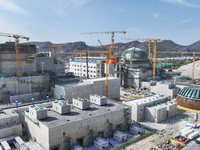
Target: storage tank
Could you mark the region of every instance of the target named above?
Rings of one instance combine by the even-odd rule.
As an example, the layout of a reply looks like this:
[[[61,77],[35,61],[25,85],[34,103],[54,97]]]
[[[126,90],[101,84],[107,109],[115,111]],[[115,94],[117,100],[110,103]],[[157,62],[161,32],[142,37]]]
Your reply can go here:
[[[98,150],[103,150],[108,148],[108,141],[102,138],[98,138],[94,140],[94,147]]]
[[[191,140],[198,136],[199,134],[200,133],[196,131],[188,135],[188,138]]]

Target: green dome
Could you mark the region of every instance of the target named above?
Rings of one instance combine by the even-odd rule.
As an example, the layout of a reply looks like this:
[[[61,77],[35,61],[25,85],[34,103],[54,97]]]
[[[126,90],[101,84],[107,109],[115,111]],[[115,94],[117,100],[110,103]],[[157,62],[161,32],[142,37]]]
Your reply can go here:
[[[121,57],[127,60],[136,59],[147,59],[148,57],[147,53],[145,53],[147,52],[139,48],[133,47],[131,47],[127,49],[122,53]]]
[[[189,88],[185,87],[181,90],[180,90],[179,94],[178,92],[179,96],[181,96],[195,99],[200,99],[200,90],[195,88],[193,89],[194,88]]]

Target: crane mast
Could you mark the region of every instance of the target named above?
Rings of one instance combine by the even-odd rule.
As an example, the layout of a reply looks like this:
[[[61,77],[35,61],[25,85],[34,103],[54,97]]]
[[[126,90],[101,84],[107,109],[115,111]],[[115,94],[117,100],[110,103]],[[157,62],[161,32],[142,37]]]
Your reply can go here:
[[[82,54],[87,54],[86,55],[89,53],[104,54],[105,54],[106,58],[105,56],[106,71],[106,79],[105,83],[106,87],[106,96],[108,99],[108,51],[95,51],[81,50],[74,50],[73,53],[76,54],[81,54],[80,56],[82,57]],[[81,58],[80,58],[81,61],[83,59]]]
[[[168,42],[165,40],[157,39],[153,39],[147,38],[149,39],[144,38],[140,39],[139,38],[135,39],[128,38],[124,38],[124,40],[131,41],[149,41],[150,42],[149,45],[149,57],[150,59],[151,51],[151,41],[155,42],[154,43],[154,47],[153,50],[154,54],[153,59],[153,80],[155,80],[156,76],[156,58],[157,46],[157,42]]]
[[[112,34],[111,37],[110,51],[110,58],[112,61],[113,55],[114,43],[114,39],[115,33],[122,33],[126,34],[126,31],[106,31],[102,32],[86,32],[81,34]]]
[[[22,76],[22,73],[20,71],[20,58],[19,43],[19,38],[26,39],[27,41],[31,38],[27,37],[24,37],[26,36],[16,34],[4,33],[0,32],[0,36],[11,37],[15,38],[15,43],[16,57],[16,64],[17,70],[16,75],[18,76]]]
[[[56,45],[48,45],[48,47],[52,47],[53,48],[54,60],[56,60],[56,48],[55,50],[56,47],[60,48],[64,48],[62,46]]]

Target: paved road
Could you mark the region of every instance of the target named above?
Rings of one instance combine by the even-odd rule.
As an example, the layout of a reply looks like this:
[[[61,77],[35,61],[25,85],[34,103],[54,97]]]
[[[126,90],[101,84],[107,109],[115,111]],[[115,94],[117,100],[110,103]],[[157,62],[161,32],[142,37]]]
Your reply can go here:
[[[200,150],[200,144],[196,144],[195,141],[191,141],[191,142],[182,148],[181,150]]]

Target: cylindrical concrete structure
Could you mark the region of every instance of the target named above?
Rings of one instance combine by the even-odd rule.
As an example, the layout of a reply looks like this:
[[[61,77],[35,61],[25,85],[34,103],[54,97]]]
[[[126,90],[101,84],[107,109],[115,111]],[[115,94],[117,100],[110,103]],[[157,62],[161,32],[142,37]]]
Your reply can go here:
[[[180,106],[185,107],[191,109],[200,110],[200,89],[196,87],[184,87],[179,93],[177,97],[176,98],[177,104]]]

